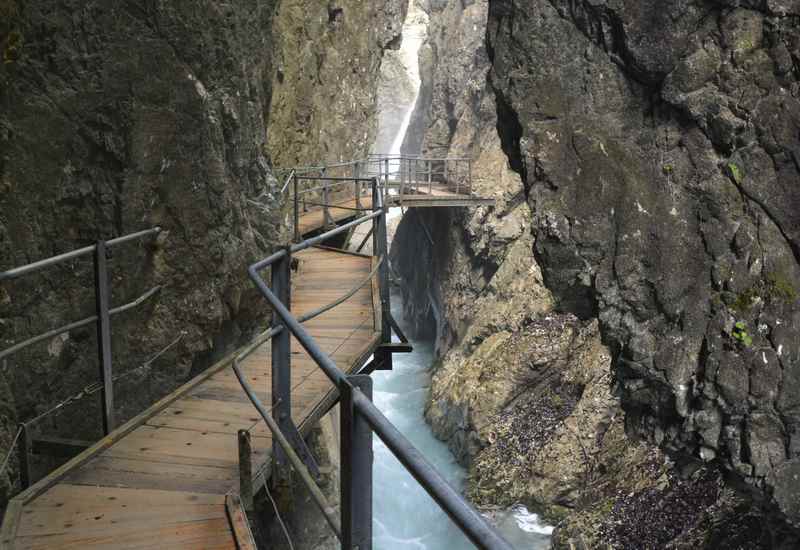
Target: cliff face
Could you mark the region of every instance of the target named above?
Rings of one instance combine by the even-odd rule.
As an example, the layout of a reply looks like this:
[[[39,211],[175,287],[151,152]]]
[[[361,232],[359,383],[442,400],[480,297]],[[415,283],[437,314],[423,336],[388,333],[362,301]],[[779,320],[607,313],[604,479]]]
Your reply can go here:
[[[398,1],[372,2],[367,10],[353,2],[321,9],[318,2],[280,2],[252,1],[223,4],[217,2],[23,2],[0,0],[0,41],[3,51],[0,80],[0,267],[4,269],[158,224],[163,230],[159,238],[114,248],[110,265],[114,305],[126,303],[157,284],[163,289],[140,308],[113,318],[114,373],[127,373],[158,352],[165,351],[152,365],[116,382],[118,417],[125,419],[207,366],[268,319],[268,312],[246,276],[246,266],[284,241],[281,197],[267,160],[270,143],[273,158],[305,161],[327,159],[325,144],[342,142],[341,154],[364,154],[374,111],[375,84],[382,52],[396,38],[401,18]],[[98,379],[94,330],[90,325],[11,357],[4,372],[3,414],[9,437],[15,421],[27,420]],[[52,269],[0,288],[0,347],[94,313],[91,258]],[[99,435],[99,399],[94,393],[61,411],[47,427],[49,435],[90,438]]]
[[[274,34],[279,38],[273,60],[275,73],[269,123],[268,144],[271,158],[275,166],[284,167],[365,158],[374,142],[377,120],[377,96],[383,50],[397,48],[408,2],[401,0],[317,2],[306,0],[281,0],[275,19]]]
[[[561,548],[720,547],[791,547],[799,539],[781,521],[797,519],[796,378],[800,368],[797,341],[799,279],[797,248],[796,127],[796,18],[790,5],[750,3],[746,9],[719,2],[668,3],[527,1],[493,2],[428,2],[430,42],[420,55],[424,85],[403,151],[472,156],[481,193],[498,197],[497,210],[409,211],[399,228],[392,251],[406,290],[407,307],[428,334],[435,332],[441,361],[436,365],[427,417],[435,431],[470,469],[470,496],[480,504],[529,503],[559,525],[553,546]],[[733,479],[724,483],[716,472],[720,465]]]
[[[800,415],[799,411],[800,343],[800,191],[797,186],[800,109],[797,75],[800,9],[792,2],[578,2],[535,0],[516,2],[498,0],[490,3],[488,42],[492,59],[490,81],[498,100],[499,128],[508,157],[523,179],[536,233],[534,252],[559,308],[583,318],[599,317],[604,340],[612,347],[614,374],[619,383],[629,429],[682,456],[691,456],[720,465],[769,495],[789,518],[800,523]]]

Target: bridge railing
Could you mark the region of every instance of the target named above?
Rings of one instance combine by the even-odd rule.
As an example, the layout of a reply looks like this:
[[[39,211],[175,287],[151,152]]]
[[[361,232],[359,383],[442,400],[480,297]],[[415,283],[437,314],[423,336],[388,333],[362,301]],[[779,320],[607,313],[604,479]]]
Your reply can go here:
[[[395,200],[402,205],[404,197],[411,195],[427,195],[473,197],[472,172],[472,159],[454,157],[432,158],[419,156],[374,154],[365,159],[317,166],[305,166],[275,171],[279,178],[284,181],[280,194],[292,200],[294,240],[299,240],[300,234],[299,219],[301,215],[316,209],[322,212],[322,227],[332,227],[337,219],[350,216],[342,216],[349,211],[354,215],[369,209],[370,193],[368,182],[375,178],[380,182],[385,204]]]
[[[288,460],[299,474],[315,502],[342,543],[342,548],[368,550],[372,548],[372,432],[376,434],[404,466],[471,541],[479,548],[510,550],[510,546],[496,531],[438,472],[413,445],[373,404],[371,378],[363,375],[349,376],[342,372],[302,325],[303,319],[295,317],[290,311],[290,280],[292,255],[347,231],[358,225],[371,222],[374,254],[380,259],[368,280],[377,275],[381,301],[382,319],[381,333],[383,343],[391,340],[388,279],[388,268],[386,260],[386,207],[383,199],[385,192],[376,177],[370,181],[372,205],[370,213],[320,235],[291,245],[250,266],[248,275],[274,310],[273,326],[234,360],[234,370],[244,390],[274,435],[274,456],[279,462]],[[341,518],[338,518],[318,487],[302,455],[306,452],[302,443],[296,441],[296,430],[292,425],[290,403],[290,334],[294,337],[339,391],[341,423]],[[240,369],[239,362],[267,339],[272,340],[272,413],[260,401]],[[391,354],[378,351],[372,361],[391,361]],[[259,273],[271,266],[271,285],[267,284]],[[341,299],[326,307],[334,307]]]
[[[148,229],[109,240],[101,240],[91,245],[5,271],[0,272],[0,282],[16,280],[48,268],[89,256],[93,258],[93,282],[95,293],[95,315],[49,330],[18,342],[0,352],[0,360],[5,360],[12,355],[43,341],[48,341],[57,336],[94,324],[97,330],[97,350],[99,362],[99,383],[87,385],[77,394],[64,400],[44,413],[19,424],[18,437],[19,443],[20,481],[24,490],[33,480],[28,456],[34,449],[45,448],[75,454],[78,447],[88,446],[88,442],[81,442],[73,439],[33,438],[37,423],[67,404],[99,391],[101,395],[103,432],[107,436],[117,425],[115,411],[114,382],[123,375],[114,375],[111,344],[111,318],[116,315],[137,308],[161,290],[161,286],[155,286],[131,302],[117,307],[111,307],[111,287],[108,265],[108,255],[112,248],[157,235],[162,230],[158,227]]]

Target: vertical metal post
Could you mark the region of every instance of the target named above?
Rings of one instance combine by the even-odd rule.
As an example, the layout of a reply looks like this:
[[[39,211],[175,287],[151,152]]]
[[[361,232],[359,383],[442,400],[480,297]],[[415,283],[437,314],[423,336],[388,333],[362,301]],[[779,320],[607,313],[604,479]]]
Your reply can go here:
[[[238,430],[237,434],[238,442],[239,474],[239,493],[242,504],[245,510],[248,512],[253,512],[253,489],[252,466],[252,456],[251,435],[249,431],[245,430]]]
[[[446,188],[449,187],[448,178],[448,161],[446,157],[443,162],[443,182]]]
[[[389,157],[387,156],[385,160],[385,169],[386,175],[384,191],[384,202],[388,198],[389,190],[390,172]]]
[[[390,298],[386,215],[387,211],[384,204],[380,199],[380,191],[373,187],[374,210],[381,209],[383,214],[373,219],[373,255],[378,258],[385,257],[378,270],[379,289],[382,315],[381,338],[381,343],[391,343],[391,326],[389,321],[390,313]],[[385,350],[379,349],[374,353],[377,364],[383,364],[381,368],[386,371],[392,369],[392,354]]]
[[[321,180],[323,188],[322,190],[323,208],[324,223],[327,225],[333,225],[333,221],[330,214],[329,207],[330,202],[329,195],[329,188],[324,179]],[[323,169],[321,174],[324,178],[326,171]]]
[[[296,173],[293,177],[294,206],[294,239],[296,243],[300,241],[299,214],[299,206],[298,185],[298,181]]]
[[[273,415],[278,425],[285,434],[290,432],[293,427],[291,423],[291,358],[290,349],[291,343],[290,332],[286,327],[271,339],[271,361],[272,365],[271,388]],[[290,248],[287,247],[285,256],[273,263],[271,270],[271,288],[274,293],[287,309],[291,310],[290,287],[291,282],[290,277],[291,255]],[[273,456],[278,466],[286,464],[287,459],[276,439],[273,443]],[[273,327],[283,324],[279,317],[273,313]]]
[[[20,471],[20,481],[21,489],[24,490],[30,486],[32,481],[30,469],[29,456],[31,445],[31,439],[30,430],[26,423],[19,424],[19,429],[21,429],[20,439],[18,445],[18,456]]]
[[[94,265],[97,323],[97,340],[100,371],[102,407],[102,417],[104,434],[108,435],[115,427],[112,362],[111,357],[111,335],[109,310],[110,296],[108,278],[106,247],[105,241],[98,241],[95,248]]]
[[[358,161],[355,161],[353,168],[353,176],[354,180],[355,194],[356,208],[360,209],[362,208],[361,199],[361,192],[362,188],[360,179],[360,166]]]
[[[429,188],[429,193],[431,192],[432,184],[432,160],[428,159],[427,162],[428,167],[427,168],[427,181]]]
[[[467,194],[472,194],[472,159],[468,159],[467,164],[468,162],[468,167],[467,188]]]
[[[341,504],[342,550],[372,550],[372,477],[373,459],[372,434],[370,426],[354,406],[353,399],[354,392],[361,391],[368,399],[372,400],[372,378],[367,375],[348,376],[340,385],[341,476]]]

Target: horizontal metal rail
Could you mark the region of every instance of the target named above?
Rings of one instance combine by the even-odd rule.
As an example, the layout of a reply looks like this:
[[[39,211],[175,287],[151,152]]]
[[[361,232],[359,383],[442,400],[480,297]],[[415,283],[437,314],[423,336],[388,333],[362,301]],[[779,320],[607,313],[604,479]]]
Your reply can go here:
[[[511,550],[511,546],[490,526],[482,516],[463,499],[459,494],[369,400],[354,388],[354,405],[367,419],[374,430],[404,465],[474,544],[481,548]],[[258,272],[291,252],[300,251],[340,233],[384,214],[383,206],[378,204],[379,210],[314,238],[302,242],[275,253],[263,260],[252,265],[248,269],[250,278],[288,329],[325,374],[338,388],[344,384],[352,387],[345,374],[340,370],[329,356],[323,352],[310,334],[271,290]],[[254,394],[251,399],[258,400]]]
[[[40,334],[30,338],[0,352],[0,360],[36,343],[82,327],[97,322],[98,316],[94,315],[86,318]],[[133,301],[118,307],[109,310],[109,315],[112,316],[126,311],[139,306],[160,290],[163,287],[159,285],[151,289]]]
[[[0,281],[14,279],[50,266],[91,254],[96,250],[97,245],[92,245],[62,254],[2,272],[0,272]],[[105,242],[106,247],[111,247],[126,243],[150,235],[160,233],[161,227],[154,227],[154,228],[146,230],[109,240]]]

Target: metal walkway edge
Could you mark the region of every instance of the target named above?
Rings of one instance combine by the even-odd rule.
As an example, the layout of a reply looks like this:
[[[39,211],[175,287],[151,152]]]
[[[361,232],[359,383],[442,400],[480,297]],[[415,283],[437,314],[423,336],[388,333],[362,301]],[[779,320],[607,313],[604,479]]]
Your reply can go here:
[[[16,497],[9,504],[0,537],[2,548],[240,548],[226,512],[226,494],[238,492],[239,482],[237,431],[244,428],[252,432],[254,473],[264,468],[272,448],[270,433],[247,398],[229,367],[234,355],[230,355]],[[380,343],[380,308],[376,308],[372,285],[366,285],[340,306],[309,321],[306,327],[342,370],[349,373],[361,366]],[[341,296],[372,271],[373,258],[313,247],[296,255],[298,266],[293,278],[293,312],[302,315]],[[304,433],[330,405],[333,385],[294,340],[292,344],[292,418]],[[267,341],[241,365],[262,400],[269,403],[271,382],[270,345]]]

